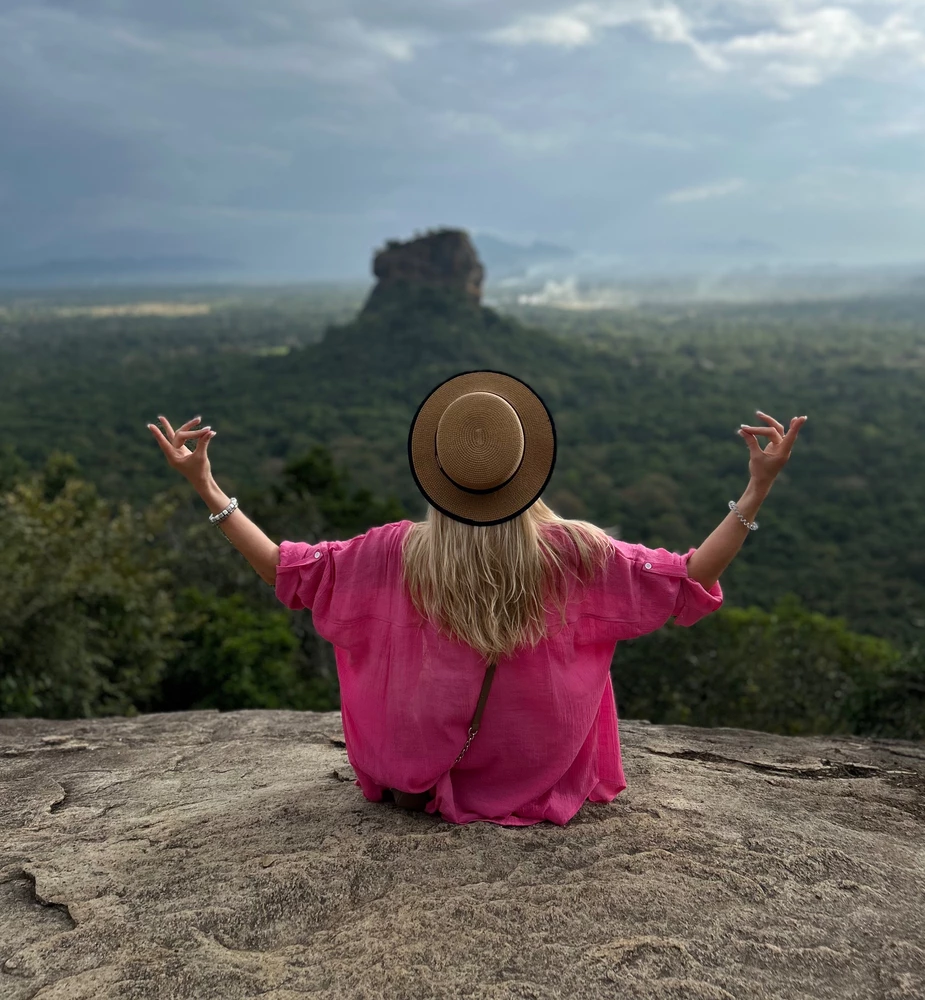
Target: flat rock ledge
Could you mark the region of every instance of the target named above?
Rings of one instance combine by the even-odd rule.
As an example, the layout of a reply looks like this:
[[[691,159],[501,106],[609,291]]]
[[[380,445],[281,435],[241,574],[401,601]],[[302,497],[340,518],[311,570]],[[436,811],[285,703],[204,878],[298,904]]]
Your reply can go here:
[[[569,825],[508,828],[483,823],[460,826],[363,800],[347,761],[338,715],[279,711],[201,712],[94,720],[1,720],[0,727],[0,999],[5,1000],[140,1000],[268,998],[578,998],[743,1000],[777,998],[923,1000],[925,987],[925,745],[907,741],[785,737],[757,732],[620,722],[628,789],[611,804],[588,804]]]

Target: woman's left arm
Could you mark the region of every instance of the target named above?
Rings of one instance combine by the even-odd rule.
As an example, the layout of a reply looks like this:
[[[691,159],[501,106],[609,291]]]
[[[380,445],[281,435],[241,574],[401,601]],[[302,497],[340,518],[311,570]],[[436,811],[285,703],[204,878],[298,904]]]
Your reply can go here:
[[[787,462],[802,425],[806,422],[807,416],[793,417],[786,433],[781,423],[758,410],[757,415],[769,425],[764,427],[742,426],[738,433],[745,439],[750,451],[749,471],[750,477],[749,484],[737,503],[739,513],[749,521],[753,522],[777,475]],[[750,529],[731,511],[690,557],[687,565],[689,577],[708,589],[713,586],[738,553]],[[763,450],[756,439],[758,435],[770,437],[770,443]]]
[[[219,513],[228,506],[230,499],[217,484],[212,476],[207,448],[210,441],[217,433],[207,426],[198,430],[190,430],[202,418],[193,418],[174,432],[167,418],[160,416],[166,435],[152,423],[147,425],[163,451],[169,464],[183,475],[197,491],[213,514]],[[233,512],[221,521],[219,526],[232,543],[268,585],[274,586],[280,555],[279,547],[237,507]],[[188,449],[187,440],[198,440],[195,451]]]
[[[280,557],[280,548],[266,534],[243,513],[239,507],[218,524],[229,540],[268,585],[274,586]],[[230,500],[210,475],[209,480],[199,485],[193,484],[211,512],[215,515],[226,508]]]

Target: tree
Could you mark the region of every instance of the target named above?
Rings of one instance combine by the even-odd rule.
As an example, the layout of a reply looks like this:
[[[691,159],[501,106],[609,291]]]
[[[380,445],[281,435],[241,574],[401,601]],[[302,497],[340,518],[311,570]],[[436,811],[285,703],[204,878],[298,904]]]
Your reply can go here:
[[[904,653],[901,659],[887,673],[880,684],[869,691],[858,713],[857,733],[874,738],[885,738],[911,740],[925,740],[925,650],[917,646]]]
[[[322,710],[338,706],[336,672],[330,647],[313,632],[310,613],[285,611],[248,565],[190,503],[179,522],[174,516],[183,505],[185,493],[179,488],[156,497],[147,509],[111,508],[80,475],[74,458],[55,452],[40,473],[14,481],[0,497],[0,714],[65,718],[214,707],[224,710],[264,707]],[[280,538],[345,537],[402,515],[394,500],[378,501],[367,491],[352,489],[327,452],[317,448],[285,469],[282,485],[252,499],[256,517]]]
[[[858,732],[870,723],[872,706],[883,696],[878,693],[895,683],[902,656],[887,640],[850,632],[843,621],[805,610],[794,597],[787,597],[770,612],[754,608],[723,608],[690,629],[669,625],[651,636],[618,645],[614,666],[614,682],[623,715],[632,718],[646,718],[653,722],[711,727],[739,727],[791,735]]]
[[[268,611],[247,606],[244,596],[219,597],[188,588],[181,592],[178,599],[184,615],[180,636],[182,648],[166,668],[157,695],[145,706],[144,711],[168,711],[215,708],[221,710],[256,708],[316,709],[325,704],[326,693],[318,681],[301,675],[292,655],[298,644],[287,615],[285,611]]]
[[[172,511],[167,503],[136,511],[124,504],[112,511],[91,485],[75,478],[76,466],[67,456],[54,454],[41,474],[18,482],[0,496],[0,714],[60,718],[134,713],[136,703],[154,692],[165,665],[177,650],[177,616],[169,586],[170,578],[151,543]]]

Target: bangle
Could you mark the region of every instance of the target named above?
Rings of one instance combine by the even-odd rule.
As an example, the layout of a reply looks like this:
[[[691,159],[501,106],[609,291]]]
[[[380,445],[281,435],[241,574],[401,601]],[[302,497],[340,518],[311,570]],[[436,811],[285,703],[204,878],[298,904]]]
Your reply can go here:
[[[734,512],[738,518],[748,529],[753,531],[757,530],[759,526],[757,522],[749,522],[738,510],[736,502],[734,500],[730,500],[728,504],[730,510]]]
[[[238,499],[232,496],[227,507],[217,514],[209,514],[209,522],[212,524],[219,524],[231,514],[238,506]]]

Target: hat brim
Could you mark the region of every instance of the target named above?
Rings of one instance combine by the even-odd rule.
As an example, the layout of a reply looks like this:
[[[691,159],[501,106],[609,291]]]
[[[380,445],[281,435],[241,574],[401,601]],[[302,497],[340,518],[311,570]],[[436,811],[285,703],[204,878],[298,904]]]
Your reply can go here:
[[[555,427],[552,417],[541,397],[523,381],[505,373],[491,370],[478,370],[454,375],[436,387],[420,405],[412,421],[408,439],[409,462],[416,485],[429,504],[449,517],[467,524],[482,526],[502,523],[521,514],[539,498],[551,478],[555,463],[557,447]],[[447,406],[460,396],[477,391],[493,392],[506,400],[519,414],[524,434],[524,457],[514,477],[498,490],[488,494],[473,494],[457,486],[441,471],[436,454],[436,431],[441,417]]]

